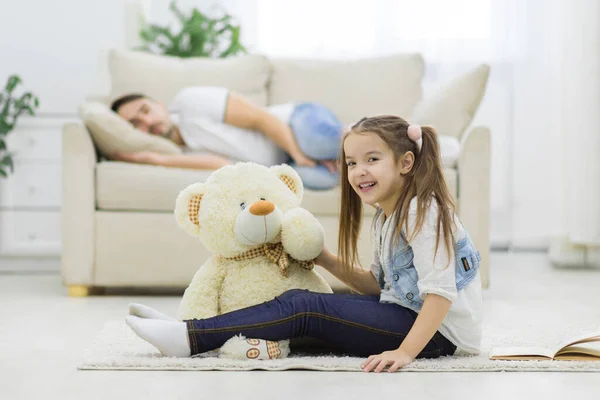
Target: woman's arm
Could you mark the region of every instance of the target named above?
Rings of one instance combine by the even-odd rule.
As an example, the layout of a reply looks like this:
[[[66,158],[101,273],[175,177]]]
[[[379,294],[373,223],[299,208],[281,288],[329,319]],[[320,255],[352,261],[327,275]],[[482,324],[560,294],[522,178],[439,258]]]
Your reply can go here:
[[[315,261],[316,263],[324,268],[337,278],[344,282],[353,289],[362,294],[367,295],[380,295],[380,287],[370,270],[366,270],[357,264],[348,272],[341,262],[341,258],[328,251],[326,248],[323,251]]]
[[[137,163],[157,165],[171,167],[194,169],[201,169],[214,170],[222,167],[226,165],[232,164],[232,161],[221,156],[209,154],[177,154],[173,155],[167,154],[161,154],[153,152],[147,152],[118,153],[114,156],[115,160]]]
[[[298,165],[314,166],[317,164],[305,156],[300,149],[295,139],[291,128],[279,119],[262,108],[253,104],[246,100],[243,96],[230,92],[228,98],[224,121],[226,123],[240,128],[254,130],[262,133],[269,138],[279,147],[288,153]]]

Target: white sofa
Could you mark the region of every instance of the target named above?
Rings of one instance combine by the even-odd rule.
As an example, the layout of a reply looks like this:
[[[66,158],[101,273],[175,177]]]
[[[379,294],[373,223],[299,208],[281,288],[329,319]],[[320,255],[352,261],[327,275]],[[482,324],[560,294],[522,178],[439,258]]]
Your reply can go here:
[[[260,55],[251,55],[222,60],[194,59],[178,59],[141,53],[112,50],[109,59],[111,91],[107,101],[125,93],[140,92],[167,103],[181,87],[193,85],[214,85],[225,86],[248,97],[258,104],[265,105],[293,101],[315,101],[330,107],[346,124],[368,115],[390,113],[404,116],[412,122],[434,125],[444,140],[443,153],[446,179],[458,205],[459,215],[481,253],[483,286],[489,283],[490,133],[486,127],[468,127],[484,93],[489,70],[485,64],[457,79],[430,98],[422,100],[421,82],[424,71],[424,61],[419,54],[406,54],[377,59],[346,61],[272,60]],[[83,122],[65,124],[63,134],[62,278],[72,296],[88,295],[92,288],[140,287],[185,288],[199,267],[209,255],[200,242],[189,236],[176,225],[173,216],[174,201],[178,193],[189,184],[204,180],[211,171],[195,171],[109,161],[100,156],[96,146],[100,141]],[[319,219],[325,230],[327,247],[336,252],[339,208],[338,189],[323,192],[306,190],[303,205]],[[369,231],[372,211],[366,206],[367,218],[363,224],[359,252],[363,264],[368,266],[372,254]],[[346,286],[321,269],[323,274],[336,291],[347,290]]]

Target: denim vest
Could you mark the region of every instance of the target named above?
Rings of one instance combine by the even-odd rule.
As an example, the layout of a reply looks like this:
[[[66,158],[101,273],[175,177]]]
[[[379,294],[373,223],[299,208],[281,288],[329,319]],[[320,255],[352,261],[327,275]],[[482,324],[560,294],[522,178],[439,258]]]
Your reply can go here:
[[[390,250],[391,234],[384,238],[382,233],[379,238],[375,238],[380,244],[380,257],[384,265],[379,260],[374,260],[379,266],[379,288],[384,289],[384,269],[399,302],[404,306],[418,312],[422,308],[423,302],[419,295],[417,271],[413,263],[413,250],[407,243],[404,234],[400,236],[398,244]],[[454,249],[456,264],[456,271],[455,275],[457,292],[461,290],[475,278],[480,265],[481,257],[465,229],[465,237],[456,242]],[[378,211],[376,218],[380,218],[382,211]]]

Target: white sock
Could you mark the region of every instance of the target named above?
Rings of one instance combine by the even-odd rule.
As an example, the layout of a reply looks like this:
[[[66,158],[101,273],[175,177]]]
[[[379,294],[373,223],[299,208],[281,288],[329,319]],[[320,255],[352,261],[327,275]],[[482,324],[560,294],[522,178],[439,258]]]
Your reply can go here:
[[[152,319],[156,319],[172,321],[177,321],[177,320],[166,315],[161,313],[153,308],[140,304],[134,303],[129,303],[129,314],[135,316],[142,318]]]
[[[174,321],[167,321],[159,319],[152,319],[140,318],[136,316],[126,316],[125,321],[139,337],[156,347],[164,356],[181,357],[189,357],[191,353],[190,347],[188,341],[188,335],[186,323]]]

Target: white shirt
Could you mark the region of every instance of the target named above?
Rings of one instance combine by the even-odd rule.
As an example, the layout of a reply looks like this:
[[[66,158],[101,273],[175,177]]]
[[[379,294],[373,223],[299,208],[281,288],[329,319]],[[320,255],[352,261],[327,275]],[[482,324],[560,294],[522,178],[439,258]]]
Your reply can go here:
[[[457,291],[455,274],[456,264],[453,248],[450,254],[446,251],[443,234],[440,236],[438,249],[434,259],[434,254],[437,232],[438,205],[433,200],[420,230],[409,243],[414,255],[413,263],[418,275],[418,288],[421,299],[432,292],[453,302],[439,330],[441,334],[457,346],[457,350],[467,353],[479,354],[482,335],[483,307],[481,289],[481,278],[478,270],[476,277],[462,291]],[[384,271],[384,287],[381,292],[380,301],[401,304],[390,284],[390,280]],[[411,230],[415,228],[417,211],[417,202],[415,197],[410,204],[408,218],[408,231],[405,237],[410,238]],[[379,224],[379,228],[375,235],[392,235],[393,231],[389,225],[393,218],[387,218],[383,224]],[[457,229],[454,233],[456,242],[465,237],[465,230],[455,214],[454,219]],[[379,264],[374,262],[371,269],[377,280],[379,275]],[[380,249],[379,254],[384,254]]]
[[[213,153],[222,155],[234,161],[250,161],[269,166],[280,164],[286,162],[288,157],[284,150],[280,149],[272,140],[260,132],[235,127],[224,122],[229,90],[221,87],[192,87],[181,90],[169,106],[169,111],[174,114],[173,118],[177,123],[186,146],[185,151],[197,153]],[[294,103],[287,103],[282,105],[268,107],[267,111],[279,118],[287,125],[294,109]]]

